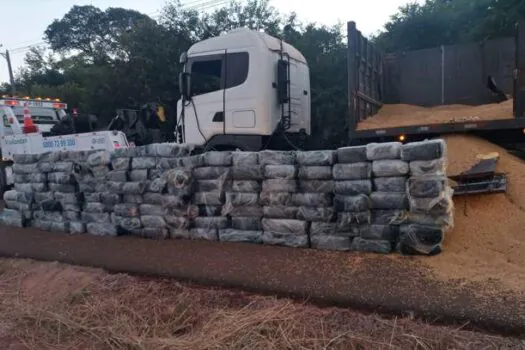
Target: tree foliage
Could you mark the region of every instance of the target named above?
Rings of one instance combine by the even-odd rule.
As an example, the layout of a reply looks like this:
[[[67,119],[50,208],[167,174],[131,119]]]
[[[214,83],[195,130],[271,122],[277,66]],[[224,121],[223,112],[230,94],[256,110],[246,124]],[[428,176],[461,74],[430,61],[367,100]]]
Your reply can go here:
[[[345,34],[341,26],[321,26],[311,23],[301,23],[295,14],[285,16],[269,5],[269,0],[249,0],[240,2],[235,1],[210,13],[203,13],[182,7],[179,2],[169,2],[162,10],[160,18],[156,19],[132,10],[117,8],[100,9],[93,6],[74,6],[63,17],[50,24],[44,34],[50,49],[34,48],[27,54],[24,67],[17,75],[18,89],[26,94],[55,96],[65,99],[71,106],[110,119],[117,108],[135,107],[137,104],[159,100],[173,108],[179,98],[178,77],[181,68],[178,57],[195,42],[241,27],[264,31],[274,36],[281,37],[301,51],[309,62],[312,108],[312,126],[316,147],[332,146],[346,142],[347,91]],[[387,51],[413,50],[445,44],[453,44],[513,34],[516,21],[525,16],[525,0],[426,0],[424,4],[410,3],[400,8],[385,26],[385,30],[374,39]],[[1,86],[1,90],[7,90],[9,86]]]
[[[387,51],[406,51],[433,47],[441,45],[447,45],[486,40],[497,37],[514,35],[516,23],[521,19],[525,18],[525,2],[521,0],[427,0],[422,4],[413,2],[399,8],[398,12],[391,17],[390,21],[385,24],[385,29],[375,40]]]

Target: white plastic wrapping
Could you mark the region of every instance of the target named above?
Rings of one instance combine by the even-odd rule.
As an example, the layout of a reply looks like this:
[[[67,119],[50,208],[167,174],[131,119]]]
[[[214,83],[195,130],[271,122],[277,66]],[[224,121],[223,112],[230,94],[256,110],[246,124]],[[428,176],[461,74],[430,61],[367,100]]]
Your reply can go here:
[[[395,242],[399,235],[399,227],[392,225],[363,225],[359,227],[360,233],[360,237],[364,239],[371,240],[381,240]]]
[[[312,222],[310,228],[310,233],[311,237],[316,236],[320,236],[335,235],[336,231],[336,225],[335,223],[327,222]]]
[[[268,218],[285,219],[294,219],[298,218],[299,207],[284,206],[274,205],[268,206],[263,206],[263,213],[264,217]]]
[[[121,170],[126,171],[130,169],[131,163],[131,158],[127,157],[119,157],[121,158],[116,158],[112,159],[112,162],[111,162],[113,170]]]
[[[260,152],[259,153],[259,164],[264,165],[291,165],[295,164],[296,160],[296,156],[294,152],[286,151],[275,151],[265,150]]]
[[[430,140],[410,143],[403,145],[401,153],[401,159],[405,161],[409,161],[432,160],[442,158],[446,155],[446,144],[444,140],[440,139],[436,139],[434,140]]]
[[[47,183],[49,191],[54,192],[71,193],[80,192],[76,185],[72,184],[65,184]]]
[[[162,205],[146,204],[141,204],[139,207],[138,213],[140,213],[140,215],[153,216],[162,216],[166,213]]]
[[[297,219],[302,220],[309,221],[330,222],[334,218],[335,214],[333,207],[314,207],[300,206],[297,215]]]
[[[205,166],[231,166],[232,164],[232,152],[228,151],[222,151],[224,152],[216,151],[210,151],[205,153],[201,156],[203,157],[203,162]]]
[[[295,178],[297,174],[297,167],[294,165],[265,165],[264,168],[264,177],[267,179],[285,179],[289,180]]]
[[[222,178],[225,179],[230,177],[230,173],[231,169],[230,167],[202,167],[193,169],[193,177],[197,180],[209,180]]]
[[[293,193],[291,201],[292,205],[297,206],[323,207],[331,207],[333,204],[333,195],[330,193]]]
[[[259,164],[259,156],[258,152],[232,152],[232,163],[234,166],[241,165],[255,165]]]
[[[408,199],[406,194],[402,193],[380,192],[374,192],[370,195],[371,209],[408,209]]]
[[[438,175],[446,175],[446,162],[445,158],[439,158],[434,160],[412,161],[409,163],[410,173],[411,176]]]
[[[230,186],[230,181],[223,182],[225,181],[222,180],[199,180],[195,182],[195,192],[209,192],[226,191]],[[259,192],[257,191],[237,191],[240,192]]]
[[[297,235],[307,234],[307,226],[308,226],[306,221],[286,219],[276,219],[262,218],[262,226],[264,231],[286,233]]]
[[[309,193],[329,193],[334,192],[335,188],[335,182],[331,180],[298,180],[298,190]]]
[[[374,190],[378,192],[384,192],[405,193],[406,189],[407,178],[405,177],[381,177],[373,179],[374,186]]]
[[[190,225],[190,219],[185,217],[181,217],[168,215],[169,216],[164,216],[164,220],[165,220],[167,226],[171,229],[182,229],[186,230],[189,229]]]
[[[239,180],[236,180],[232,181],[231,186],[232,191],[239,192],[260,192],[262,188],[261,183],[257,181]]]
[[[224,202],[224,192],[221,192],[218,191],[214,192],[198,192],[194,193],[193,198],[193,203],[197,205],[222,205]]]
[[[139,206],[135,204],[129,204],[125,203],[123,204],[116,204],[113,209],[115,214],[118,216],[127,217],[139,217],[140,215]]]
[[[296,180],[280,179],[267,179],[262,182],[262,192],[297,192],[297,184]]]
[[[147,188],[148,193],[149,192],[156,193],[163,193],[165,190],[167,186],[167,181],[163,179],[157,179],[149,181]],[[187,195],[191,194],[191,188],[192,187],[188,186],[184,188],[187,190],[183,194]],[[180,188],[178,188],[172,193],[179,195],[180,193]],[[172,189],[170,186],[170,191],[172,191]]]
[[[190,229],[190,238],[194,240],[200,240],[217,241],[219,240],[218,231],[217,229],[197,228],[194,228]]]
[[[176,229],[170,228],[168,232],[169,232],[169,237],[172,239],[191,239],[190,232],[188,229]]]
[[[409,167],[408,163],[400,160],[378,160],[372,162],[372,172],[375,177],[386,177],[403,176],[407,175],[409,171]]]
[[[251,165],[249,164],[245,165],[239,164],[241,165],[234,165],[231,169],[231,175],[232,179],[237,180],[254,180],[256,181],[264,179],[263,172],[263,168],[258,165]]]
[[[219,240],[225,242],[236,242],[251,243],[258,244],[262,242],[262,231],[249,230],[229,229],[218,229]]]
[[[409,224],[401,226],[397,250],[404,254],[416,254],[431,255],[441,251],[441,245],[444,239],[444,231],[442,227],[430,225]]]
[[[16,174],[28,174],[37,173],[39,172],[39,168],[38,164],[24,164],[14,163],[12,167],[13,173]]]
[[[287,192],[260,192],[260,204],[264,206],[287,206],[291,205],[292,201],[292,194]]]
[[[131,161],[131,167],[133,170],[138,169],[148,169],[155,168],[156,166],[156,159],[153,157],[133,157]]]
[[[366,162],[368,160],[366,154],[366,146],[348,146],[350,147],[345,147],[337,149],[336,154],[337,152],[337,161],[342,164]]]
[[[451,214],[454,208],[452,198],[453,190],[448,186],[439,196],[432,198],[421,198],[409,197],[410,212],[414,212],[425,213],[429,215],[436,216],[448,214],[452,215]]]
[[[232,207],[224,206],[222,209],[221,215],[225,216],[228,215],[231,217],[262,217],[263,215],[262,207],[260,206],[244,206]]]
[[[15,174],[13,175],[15,184],[16,183],[44,183],[48,181],[47,178],[47,173],[33,173],[29,174]]]
[[[355,180],[339,181],[335,181],[335,185],[334,192],[341,195],[361,195],[359,194],[369,195],[372,191],[372,184],[371,180]]]
[[[110,214],[106,212],[107,213],[95,213],[83,211],[81,214],[81,218],[83,222],[90,223],[111,223]]]
[[[264,244],[271,245],[285,246],[289,247],[298,248],[305,248],[309,246],[309,240],[307,235],[299,235],[291,234],[276,232],[264,231],[261,237]]]
[[[367,179],[371,178],[372,173],[372,169],[371,164],[367,162],[362,163],[344,164],[335,164],[333,167],[333,180],[356,180]]]
[[[392,210],[372,210],[371,223],[377,225],[399,225],[403,223],[407,220],[409,215],[408,211],[402,210]]]
[[[13,159],[15,163],[24,164],[36,163],[40,159],[40,155],[36,154],[14,154],[13,157]]]
[[[355,237],[352,242],[351,246],[351,250],[365,252],[376,253],[389,254],[392,250],[392,245],[390,241],[386,240],[370,240],[364,239],[360,237]]]
[[[302,166],[331,166],[334,162],[335,152],[331,150],[317,150],[315,151],[296,151],[296,157],[297,163]]]
[[[364,211],[362,212],[356,212],[338,213],[336,222],[337,226],[337,230],[342,232],[347,231],[353,230],[354,225],[366,225],[370,223],[371,219],[371,213],[368,211]]]
[[[233,217],[231,220],[231,225],[233,229],[244,231],[261,231],[262,229],[261,218],[259,217]]]
[[[332,166],[301,166],[298,171],[298,178],[304,180],[332,180]]]
[[[399,142],[386,142],[384,143],[371,143],[366,146],[366,154],[368,159],[372,161],[379,160],[384,160],[399,159],[401,155],[401,150],[403,145]]]
[[[223,229],[228,228],[228,219],[225,217],[217,216],[219,217],[198,217],[194,219],[194,226],[197,228],[214,229]]]
[[[68,227],[69,225],[69,233],[72,234],[82,234],[86,233],[87,228],[86,227],[86,223],[82,222],[78,222],[70,221]]]
[[[447,178],[444,176],[432,176],[428,176],[414,177],[409,178],[407,184],[407,192],[410,197],[423,198],[436,198],[442,196],[447,187]]]
[[[128,181],[128,173],[127,171],[117,170],[112,170],[114,171],[110,171],[108,175],[108,180],[111,181],[120,182],[124,182]]]
[[[334,204],[336,211],[341,212],[362,212],[366,211],[370,209],[370,200],[368,196],[364,195],[349,196],[339,195],[334,196]]]
[[[88,156],[87,159],[87,163],[90,167],[94,167],[104,165],[109,165],[111,162],[111,153],[107,151],[96,151]]]
[[[323,250],[344,251],[349,251],[351,248],[351,240],[349,237],[333,236],[325,235],[327,236],[312,236],[310,239],[312,248],[317,249]]]
[[[164,228],[166,227],[166,223],[163,217],[164,216],[146,215],[141,215],[140,219],[142,223],[142,225],[146,228]]]

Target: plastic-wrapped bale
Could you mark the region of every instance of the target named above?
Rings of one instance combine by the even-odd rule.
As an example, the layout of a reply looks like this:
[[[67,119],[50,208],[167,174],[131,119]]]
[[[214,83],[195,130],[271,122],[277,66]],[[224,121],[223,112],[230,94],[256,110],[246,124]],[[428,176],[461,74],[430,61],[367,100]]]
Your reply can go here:
[[[21,228],[26,226],[27,222],[22,215],[23,214],[19,211],[14,209],[4,209],[0,214],[0,224],[4,226],[15,227]]]
[[[38,211],[33,211],[33,219],[31,222],[31,226],[43,230],[48,231],[69,232],[69,221],[64,216],[62,212]]]
[[[345,147],[337,149],[336,153],[337,157],[337,162],[343,164],[360,163],[368,161],[366,150],[366,146],[348,146],[350,147]]]
[[[409,218],[409,212],[404,210],[397,210],[372,210],[371,215],[371,224],[378,225],[399,225],[406,222]]]
[[[434,255],[441,252],[441,245],[444,239],[444,231],[443,227],[434,225],[409,224],[401,226],[399,239],[397,245],[397,250],[406,255]]]
[[[333,193],[293,193],[291,200],[292,205],[299,208],[297,216],[298,219],[305,220],[309,222],[330,222],[334,217],[335,213],[333,207]]]
[[[374,191],[379,192],[387,192],[402,193],[406,193],[406,189],[407,177],[380,177],[378,178],[374,178],[373,181],[374,187]]]
[[[225,242],[234,242],[251,243],[258,244],[262,243],[262,239],[263,231],[248,230],[244,230],[236,229],[230,228],[232,229],[222,229],[218,230],[219,240]]]
[[[333,165],[335,157],[335,152],[331,150],[319,150],[315,151],[300,151],[296,152],[296,160],[298,164],[302,167],[313,166],[329,166]]]
[[[146,157],[133,157],[131,160],[131,168],[132,170],[143,169],[151,169],[156,167],[156,161],[155,157],[150,157],[144,156]]]
[[[372,162],[372,172],[375,177],[385,177],[404,176],[408,174],[409,170],[409,163],[399,160],[378,160]]]
[[[444,140],[440,139],[433,140],[429,140],[418,142],[409,143],[404,145],[401,150],[401,159],[408,162],[417,161],[426,161],[430,160],[441,159],[446,156],[446,144]]]
[[[336,194],[334,198],[334,207],[336,214],[336,232],[340,235],[352,237],[357,235],[356,233],[358,226],[370,223],[370,216],[371,202],[369,197],[363,194],[351,195],[344,195]]]
[[[299,218],[299,207],[295,207],[283,205],[268,205],[263,207],[263,215],[265,218],[284,219],[295,219]]]
[[[297,174],[297,167],[294,165],[274,165],[270,164],[264,166],[264,179],[279,179],[288,180],[295,179]]]
[[[259,164],[264,166],[269,165],[292,165],[296,164],[296,156],[295,152],[287,151],[275,151],[265,150],[260,152],[259,153]]]
[[[99,236],[107,236],[114,237],[118,236],[120,232],[118,228],[115,224],[111,223],[98,223],[90,222],[92,223],[87,223],[86,228],[87,233],[92,235]]]
[[[257,152],[233,152],[231,153],[232,157],[232,162],[233,166],[252,165],[258,165],[259,163],[259,153]]]
[[[452,197],[453,191],[450,187],[446,187],[438,196],[430,198],[421,198],[409,196],[408,200],[410,209],[410,212],[420,213],[424,213],[433,216],[452,215],[453,209],[453,204]]]
[[[335,191],[335,182],[332,180],[298,180],[298,189],[300,192],[311,193],[331,193]]]
[[[395,209],[404,210],[408,209],[408,199],[406,193],[381,192],[373,192],[370,196],[370,203],[372,209]]]
[[[300,166],[298,172],[298,179],[303,180],[332,180],[332,166]]]
[[[337,234],[336,224],[328,222],[312,222],[310,228],[310,237],[311,247],[316,249],[345,251],[350,250],[351,242],[351,237],[346,235],[341,235]]]
[[[165,143],[155,143],[146,146],[146,150],[148,155],[157,157],[172,158],[177,158],[186,157],[190,155],[194,148],[194,146],[189,144]]]
[[[197,240],[219,241],[218,229],[212,228],[193,228],[189,230],[189,233],[190,239]]]
[[[372,172],[372,168],[369,162],[362,162],[364,163],[340,164],[335,164],[333,167],[333,180],[358,180],[367,179],[371,178]]]
[[[263,243],[273,245],[279,245],[293,247],[308,247],[309,243],[308,234],[308,225],[307,221],[287,219],[276,219],[262,218],[262,224],[263,232],[262,239]]]
[[[70,222],[69,223],[69,233],[72,234],[83,234],[87,232],[87,227],[86,223],[77,221],[72,221]]]
[[[241,192],[225,192],[225,203],[222,210],[222,215],[230,215],[238,209],[243,208],[243,211],[247,213],[253,212],[254,216],[262,217],[262,211],[259,199],[259,193]],[[254,208],[251,211],[247,208]]]
[[[441,196],[445,191],[447,187],[447,178],[444,176],[430,176],[426,176],[412,177],[408,179],[407,188],[408,195],[411,197],[420,198],[436,198]]]
[[[409,162],[410,176],[438,175],[446,175],[446,162],[445,158],[439,158],[432,160],[427,160],[413,161]]]
[[[165,181],[165,186],[166,190],[169,194],[178,196],[183,197],[190,197],[193,192],[193,185],[192,172],[190,169],[181,168],[171,169],[166,171],[161,178],[152,181],[158,183],[157,189],[159,190],[154,192],[163,193],[162,185],[162,181]],[[203,180],[210,182],[214,181],[217,183],[223,183],[222,178],[221,179],[209,180]]]
[[[364,180],[356,180],[334,181],[334,190],[335,194],[340,195],[347,195],[351,196],[360,195],[367,195],[371,194],[372,190],[372,181],[368,179]]]
[[[356,237],[352,239],[351,250],[355,251],[375,253],[380,253],[387,254],[392,252],[392,243],[387,240],[370,240],[359,237]]]
[[[388,142],[384,143],[371,143],[366,146],[366,153],[367,159],[371,161],[384,160],[390,160],[399,159],[401,156],[402,144],[399,142]]]

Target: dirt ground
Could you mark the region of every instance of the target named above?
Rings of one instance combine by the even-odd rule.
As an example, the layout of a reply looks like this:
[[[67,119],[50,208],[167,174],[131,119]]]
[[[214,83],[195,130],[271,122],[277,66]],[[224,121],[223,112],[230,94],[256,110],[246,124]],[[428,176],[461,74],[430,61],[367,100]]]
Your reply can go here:
[[[202,287],[177,282],[173,280],[136,277],[123,274],[109,274],[100,269],[77,267],[56,263],[35,262],[30,260],[2,259],[0,265],[0,345],[2,349],[14,350],[31,349],[478,349],[525,348],[524,340],[484,334],[465,330],[460,326],[450,327],[432,325],[413,318],[384,318],[374,314],[365,314],[342,308],[320,308],[307,303],[252,294],[239,291]]]

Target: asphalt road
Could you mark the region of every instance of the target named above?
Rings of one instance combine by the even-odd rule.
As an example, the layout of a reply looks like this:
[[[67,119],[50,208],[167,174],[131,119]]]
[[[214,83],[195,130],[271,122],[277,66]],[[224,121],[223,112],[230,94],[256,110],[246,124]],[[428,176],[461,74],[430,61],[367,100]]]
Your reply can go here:
[[[429,274],[414,259],[386,256],[341,252],[332,252],[231,243],[175,240],[158,241],[129,237],[96,237],[87,235],[75,236],[40,231],[35,229],[19,229],[0,227],[0,255],[8,257],[19,257],[97,267],[116,272],[172,277],[199,283],[241,288],[247,290],[309,299],[317,302],[398,314],[408,313],[443,321],[464,322],[487,329],[510,334],[525,334],[525,300],[515,295],[485,292],[475,286],[447,284],[428,278]]]

